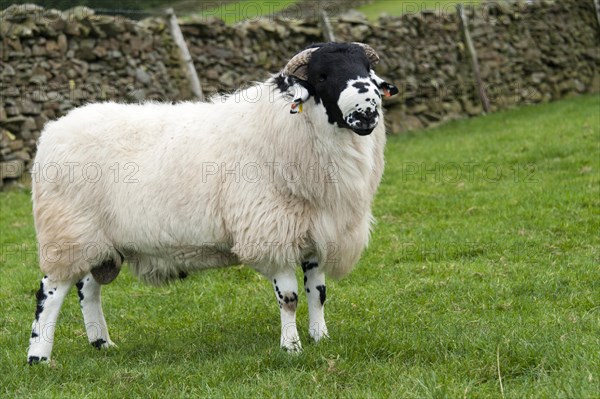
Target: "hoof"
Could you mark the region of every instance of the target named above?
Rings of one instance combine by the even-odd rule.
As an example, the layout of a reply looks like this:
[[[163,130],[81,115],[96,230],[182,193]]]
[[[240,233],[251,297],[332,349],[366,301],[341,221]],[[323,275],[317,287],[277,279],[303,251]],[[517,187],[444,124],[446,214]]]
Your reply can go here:
[[[41,363],[48,363],[48,359],[47,357],[29,356],[28,359],[28,363],[29,365],[33,365]]]
[[[325,340],[329,339],[329,337],[328,333],[324,332],[326,333],[319,335],[312,335],[311,333],[311,336],[316,344],[317,343],[318,343]]]
[[[98,339],[89,343],[95,348],[99,350],[106,349],[113,347],[116,347],[116,343],[115,345],[111,340],[107,341],[103,339]]]
[[[284,343],[283,342],[281,346],[287,353],[294,354],[299,354],[302,352],[302,348],[301,344],[299,340],[295,341],[293,341]]]
[[[325,339],[329,338],[328,332],[326,327],[315,327],[317,328],[310,329],[309,334],[311,336],[315,343],[317,343]]]

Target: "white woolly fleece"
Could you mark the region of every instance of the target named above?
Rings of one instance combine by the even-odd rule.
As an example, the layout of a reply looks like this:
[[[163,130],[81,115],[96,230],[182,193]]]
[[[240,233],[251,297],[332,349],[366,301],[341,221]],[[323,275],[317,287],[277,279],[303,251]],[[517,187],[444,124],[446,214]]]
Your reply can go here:
[[[41,269],[53,280],[62,281],[81,277],[104,259],[124,254],[136,274],[143,280],[156,284],[177,276],[179,272],[244,263],[270,277],[284,268],[296,267],[307,256],[315,255],[328,274],[336,278],[347,274],[357,262],[368,241],[371,222],[371,203],[383,173],[385,129],[381,122],[369,136],[359,136],[351,131],[330,126],[323,106],[311,100],[304,103],[302,114],[290,115],[290,103],[271,82],[257,84],[227,97],[214,99],[212,103],[182,103],[174,105],[151,103],[132,105],[113,103],[93,104],[76,109],[44,129],[38,147],[33,176],[33,206],[40,251]]]

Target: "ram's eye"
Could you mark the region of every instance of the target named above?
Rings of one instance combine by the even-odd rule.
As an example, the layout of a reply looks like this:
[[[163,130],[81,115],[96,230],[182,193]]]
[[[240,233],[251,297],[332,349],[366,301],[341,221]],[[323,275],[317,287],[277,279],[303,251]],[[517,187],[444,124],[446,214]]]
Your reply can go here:
[[[325,82],[327,78],[327,75],[325,74],[321,74],[319,77],[319,82]]]

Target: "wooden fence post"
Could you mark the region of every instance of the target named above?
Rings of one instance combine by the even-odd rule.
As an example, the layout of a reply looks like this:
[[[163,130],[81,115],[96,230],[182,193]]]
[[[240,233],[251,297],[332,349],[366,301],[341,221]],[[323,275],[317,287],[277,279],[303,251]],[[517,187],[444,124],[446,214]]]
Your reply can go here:
[[[320,21],[324,36],[325,40],[328,42],[335,42],[336,40],[331,26],[329,22],[327,14],[325,10],[324,10],[320,12]]]
[[[173,8],[169,8],[165,10],[170,30],[174,41],[180,50],[181,58],[186,65],[187,73],[191,90],[195,97],[204,102],[204,97],[200,82],[189,51],[178,23]]]
[[[490,103],[485,90],[484,83],[482,79],[478,60],[475,48],[473,44],[468,26],[468,22],[464,12],[464,8],[462,4],[457,4],[456,7],[460,22],[461,29],[463,33],[464,42],[470,57],[474,74],[478,87],[479,96],[483,106],[483,108],[486,113],[490,113]]]

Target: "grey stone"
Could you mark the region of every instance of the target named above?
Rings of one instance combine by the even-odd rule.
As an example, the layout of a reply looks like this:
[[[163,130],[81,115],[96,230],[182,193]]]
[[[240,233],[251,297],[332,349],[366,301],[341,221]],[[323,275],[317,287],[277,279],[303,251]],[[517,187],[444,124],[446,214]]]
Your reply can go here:
[[[9,106],[5,108],[6,115],[9,117],[4,119],[7,120],[8,120],[20,114],[19,108],[18,108],[15,106]]]
[[[8,143],[8,148],[9,148],[13,151],[21,150],[22,149],[24,144],[23,141],[24,140],[14,140]]]
[[[144,84],[148,84],[150,83],[152,79],[150,75],[144,70],[141,68],[137,68],[135,72],[136,80],[141,83]]]
[[[141,102],[145,100],[146,98],[146,94],[145,90],[141,89],[134,89],[136,90],[132,90],[127,93],[127,97],[131,100],[137,102]]]
[[[38,75],[33,75],[29,80],[30,83],[35,84],[41,85],[47,83],[47,78],[45,74],[36,74]]]
[[[368,22],[367,17],[363,14],[356,10],[352,9],[344,13],[339,16],[339,20],[340,22],[344,22],[358,24],[367,24]]]
[[[547,75],[545,75],[547,74],[542,72],[532,73],[531,78],[532,82],[538,84],[542,82]]]
[[[9,76],[13,76],[15,75],[15,71],[13,67],[8,63],[3,63],[2,67],[3,66],[1,75],[9,77]]]
[[[62,54],[66,53],[66,52],[68,48],[68,44],[67,39],[65,35],[61,33],[61,34],[58,35],[57,41],[58,49]]]
[[[39,103],[35,103],[29,100],[22,100],[20,106],[22,114],[27,115],[36,115],[40,114],[41,110],[41,106]]]
[[[27,151],[21,150],[20,151],[16,151],[12,153],[15,158],[15,159],[27,162],[30,161],[31,161],[31,156]]]
[[[79,21],[86,19],[95,14],[94,10],[90,8],[83,6],[78,6],[67,10],[63,12],[63,16],[68,20],[73,18]]]
[[[219,77],[219,82],[225,86],[229,88],[233,87],[235,83],[235,80],[237,76],[233,71],[227,71]]]

